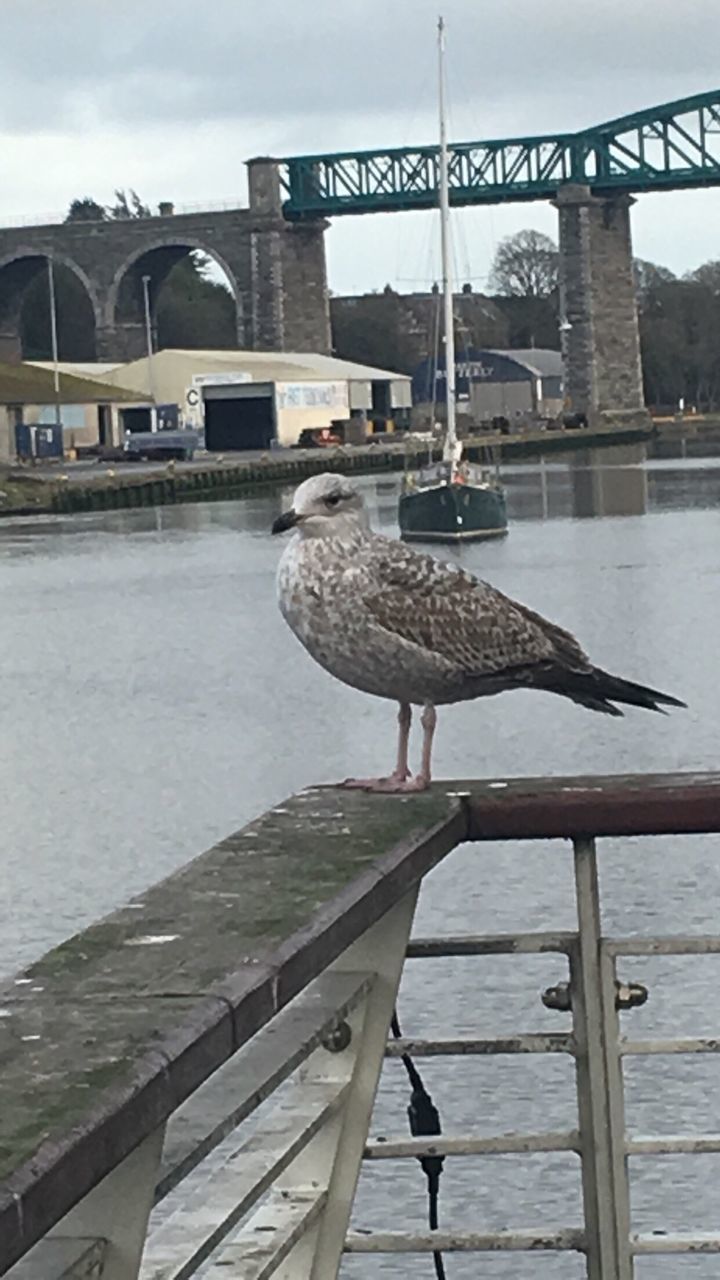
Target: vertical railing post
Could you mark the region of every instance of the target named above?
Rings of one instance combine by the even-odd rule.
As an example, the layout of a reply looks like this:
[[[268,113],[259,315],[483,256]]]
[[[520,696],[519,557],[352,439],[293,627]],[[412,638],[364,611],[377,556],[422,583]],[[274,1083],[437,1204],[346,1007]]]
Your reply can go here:
[[[613,1154],[611,1144],[610,1104],[605,1043],[606,1026],[601,974],[601,934],[599,894],[595,840],[587,838],[573,840],[575,881],[578,922],[578,944],[569,954],[574,1035],[576,1046],[576,1070],[582,1169],[582,1182],[587,1250],[587,1280],[627,1280],[627,1273],[621,1272],[617,1244],[617,1225]]]
[[[611,1160],[611,1170],[614,1192],[614,1214],[619,1280],[633,1280],[634,1264],[630,1246],[631,1217],[624,1102],[624,1085],[622,1059],[620,1052],[620,1025],[617,1005],[616,960],[601,943],[600,968],[604,1029],[604,1042],[608,1098],[608,1114]]]
[[[63,1218],[49,1235],[47,1239],[103,1239],[106,1243],[101,1280],[137,1280],[156,1186],[165,1130],[164,1124],[142,1142],[77,1205]]]
[[[349,1098],[344,1110],[333,1169],[329,1184],[327,1205],[318,1229],[310,1280],[333,1280],[339,1270],[363,1154],[368,1135],[376,1091],[414,914],[418,890],[416,886],[337,961],[333,968],[359,972],[373,971],[376,976],[365,1006],[365,1013]],[[292,1271],[279,1273],[284,1277],[293,1275]]]

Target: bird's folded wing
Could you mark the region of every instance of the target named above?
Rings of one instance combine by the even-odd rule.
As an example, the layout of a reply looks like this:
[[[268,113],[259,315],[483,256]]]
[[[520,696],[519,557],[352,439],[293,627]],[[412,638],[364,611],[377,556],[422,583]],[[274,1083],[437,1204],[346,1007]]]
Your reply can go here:
[[[438,657],[458,671],[476,675],[492,674],[549,662],[584,668],[588,662],[581,648],[570,634],[508,598],[494,588],[461,570],[415,553],[405,561],[391,556],[374,558],[373,574],[362,593],[363,603],[377,624],[384,630]]]

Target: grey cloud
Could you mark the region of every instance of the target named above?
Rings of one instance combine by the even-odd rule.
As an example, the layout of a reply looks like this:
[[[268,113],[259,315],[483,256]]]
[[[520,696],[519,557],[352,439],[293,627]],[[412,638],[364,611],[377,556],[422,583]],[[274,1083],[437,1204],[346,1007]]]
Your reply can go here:
[[[108,201],[116,185],[135,186],[150,203],[168,197],[189,203],[240,195],[243,188],[243,160],[256,153],[292,154],[420,143],[436,138],[434,31],[438,6],[447,18],[452,135],[457,141],[570,130],[716,86],[720,4],[714,0],[562,0],[205,0],[123,0],[0,0],[0,133],[3,143],[3,203],[7,214],[63,209],[74,195],[89,193]],[[342,291],[427,274],[427,239],[435,230],[417,214],[335,221],[328,242],[333,287]],[[680,269],[717,255],[715,232],[720,191],[641,199],[634,212],[637,252]],[[547,206],[510,206],[462,213],[474,279],[486,276],[496,239],[521,225],[554,226]]]
[[[162,6],[130,0],[121,8],[103,0],[74,0],[70,5],[41,0],[5,0],[0,107],[3,131],[25,133],[51,126],[82,130],[91,115],[100,126],[139,128],[142,122],[180,126],[200,120],[263,120],[282,137],[282,122],[292,122],[289,133],[308,137],[308,150],[334,149],[356,115],[373,122],[372,137],[352,144],[372,146],[408,141],[408,117],[434,98],[434,26],[438,0],[244,0],[211,0],[203,6],[181,0]],[[454,114],[465,136],[566,129],[713,86],[719,16],[716,0],[686,0],[682,7],[649,0],[603,0],[603,4],[565,0],[483,0],[445,0]]]

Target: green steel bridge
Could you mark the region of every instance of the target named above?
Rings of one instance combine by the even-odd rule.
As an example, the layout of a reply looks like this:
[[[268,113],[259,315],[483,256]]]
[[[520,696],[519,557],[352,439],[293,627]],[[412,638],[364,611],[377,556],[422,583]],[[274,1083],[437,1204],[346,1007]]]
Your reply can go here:
[[[597,194],[650,192],[720,185],[720,90],[714,90],[625,116],[579,132],[523,138],[452,144],[450,149],[449,172],[451,202],[457,206],[552,199],[563,184],[584,184]],[[283,208],[287,220],[376,212],[434,208],[438,199],[438,146],[427,146],[295,157],[281,161],[281,180],[285,197]]]

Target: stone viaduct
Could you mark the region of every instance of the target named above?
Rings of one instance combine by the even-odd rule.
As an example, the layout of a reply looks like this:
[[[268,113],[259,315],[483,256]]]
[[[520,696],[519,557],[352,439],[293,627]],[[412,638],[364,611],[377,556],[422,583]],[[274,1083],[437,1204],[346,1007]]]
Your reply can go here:
[[[148,274],[154,299],[169,271],[186,253],[196,249],[208,254],[225,271],[236,301],[237,341],[239,349],[331,352],[331,343],[324,235],[328,223],[320,216],[288,221],[284,216],[278,163],[266,158],[249,161],[249,208],[222,212],[212,211],[103,222],[78,222],[0,230],[0,361],[21,359],[20,317],[25,289],[37,273],[46,269],[48,255],[74,273],[82,284],[95,319],[95,359],[121,362],[146,354],[142,277]],[[631,197],[623,194],[597,199],[586,186],[566,183],[558,189],[554,202],[558,212],[566,392],[571,409],[585,413],[592,424],[606,422],[629,425],[645,420],[630,232]]]
[[[84,288],[95,319],[96,360],[130,360],[146,354],[142,277],[149,275],[151,299],[157,296],[168,271],[188,252],[201,249],[225,271],[236,302],[238,348],[244,349],[330,352],[330,328],[324,245],[324,220],[293,224],[283,219],[278,166],[269,160],[249,161],[249,209],[204,212],[102,222],[76,222],[51,225],[0,229],[0,361],[21,359],[20,317],[25,289],[38,272],[47,270],[47,256],[73,272]]]

